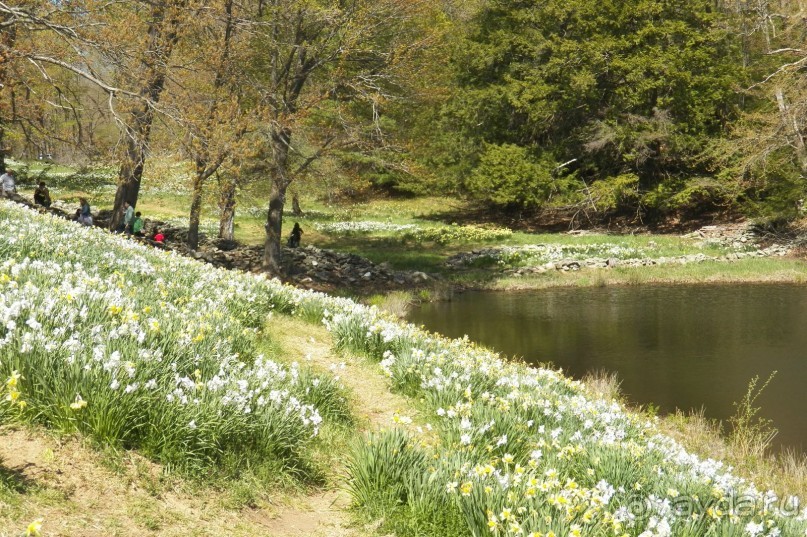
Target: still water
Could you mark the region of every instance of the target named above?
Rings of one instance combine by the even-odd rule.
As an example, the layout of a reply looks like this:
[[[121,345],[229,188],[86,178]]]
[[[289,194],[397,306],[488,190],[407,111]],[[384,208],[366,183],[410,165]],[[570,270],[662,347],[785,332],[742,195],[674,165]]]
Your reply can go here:
[[[533,364],[550,362],[578,379],[591,370],[616,371],[625,397],[636,404],[656,404],[663,412],[704,408],[707,416],[724,420],[734,413],[733,402],[742,399],[750,379],[758,374],[763,380],[774,370],[779,372],[759,401],[765,417],[772,418],[779,432],[774,444],[803,451],[807,446],[807,286],[777,285],[745,286],[668,286],[547,290],[503,293],[471,292],[455,295],[451,301],[427,304],[411,313],[409,320],[450,337],[465,336],[507,355],[521,357]]]

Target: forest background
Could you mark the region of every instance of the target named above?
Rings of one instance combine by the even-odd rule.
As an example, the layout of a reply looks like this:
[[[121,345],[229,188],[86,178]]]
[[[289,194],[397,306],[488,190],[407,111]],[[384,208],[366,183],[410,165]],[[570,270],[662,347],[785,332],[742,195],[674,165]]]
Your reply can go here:
[[[471,199],[485,214],[501,218],[552,221],[575,226],[594,226],[619,221],[638,225],[747,215],[777,224],[798,218],[804,209],[807,163],[805,140],[807,89],[805,83],[807,7],[802,1],[623,0],[340,0],[26,0],[0,3],[0,168],[9,157],[116,170],[115,227],[124,201],[137,202],[145,170],[157,157],[183,163],[191,190],[189,244],[196,248],[203,196],[218,199],[221,238],[232,238],[239,190],[259,183],[266,197],[265,267],[280,270],[282,217],[301,193],[315,196],[383,192],[406,195],[445,194]]]

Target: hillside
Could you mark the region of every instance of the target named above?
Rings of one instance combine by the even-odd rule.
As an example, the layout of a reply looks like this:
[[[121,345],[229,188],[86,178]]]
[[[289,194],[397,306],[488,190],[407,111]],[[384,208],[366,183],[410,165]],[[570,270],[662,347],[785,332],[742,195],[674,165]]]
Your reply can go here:
[[[464,340],[447,340],[347,300],[295,289],[260,276],[225,271],[5,203],[0,206],[0,316],[0,377],[3,381],[3,438],[3,516],[13,535],[41,517],[43,534],[80,535],[89,524],[126,536],[133,520],[142,532],[191,530],[199,534],[228,535],[246,520],[254,534],[279,535],[330,530],[345,523],[330,507],[353,505],[361,532],[403,535],[679,536],[804,535],[807,525],[797,500],[762,491],[716,460],[698,458],[660,430],[656,422],[555,371],[509,362]],[[99,469],[103,456],[76,446],[86,443],[118,452],[118,471]],[[66,449],[36,433],[24,432],[29,423],[56,431]],[[351,499],[323,500],[322,492],[342,483]],[[262,521],[264,504],[273,504],[284,529]],[[215,499],[240,490],[241,502],[219,510]],[[104,502],[81,481],[109,486]],[[294,515],[305,504],[322,519]]]

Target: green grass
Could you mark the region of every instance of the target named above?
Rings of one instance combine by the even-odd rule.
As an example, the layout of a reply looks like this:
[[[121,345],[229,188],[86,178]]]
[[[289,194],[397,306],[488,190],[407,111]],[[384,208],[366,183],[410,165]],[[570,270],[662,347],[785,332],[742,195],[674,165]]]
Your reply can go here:
[[[41,424],[66,434],[79,433],[117,449],[135,449],[170,468],[194,477],[238,476],[245,472],[258,472],[262,477],[286,474],[302,482],[321,482],[321,472],[313,463],[310,449],[320,418],[339,425],[351,425],[346,398],[333,378],[283,361],[283,350],[263,329],[266,319],[286,307],[273,302],[263,283],[234,272],[217,273],[211,267],[155,251],[96,229],[86,230],[61,219],[35,216],[11,204],[0,206],[0,260],[0,308],[9,318],[1,329],[6,341],[0,349],[0,419]]]
[[[574,273],[550,273],[533,276],[515,277],[504,274],[493,260],[481,260],[463,271],[450,271],[445,264],[446,260],[455,254],[482,248],[539,245],[617,245],[623,248],[636,250],[650,257],[671,257],[695,254],[719,256],[730,251],[725,247],[671,235],[633,234],[583,234],[514,232],[507,238],[490,241],[449,239],[446,243],[418,240],[399,232],[377,232],[365,234],[338,234],[319,231],[317,225],[338,222],[378,222],[415,225],[426,230],[451,229],[452,218],[473,209],[460,199],[440,197],[369,199],[358,202],[331,202],[303,193],[300,197],[304,215],[297,217],[285,214],[286,229],[297,221],[304,227],[303,244],[356,254],[377,263],[387,263],[394,269],[442,274],[449,281],[460,285],[501,289],[522,289],[555,286],[597,286],[665,282],[678,283],[760,281],[804,281],[804,269],[801,263],[786,259],[747,260],[737,263],[702,263],[685,266],[670,265],[632,269],[586,270]],[[144,179],[138,209],[149,219],[187,221],[190,200],[188,167],[183,164],[164,159],[152,159]],[[54,198],[77,204],[78,196],[88,196],[94,209],[111,208],[114,195],[115,169],[101,168],[89,175],[74,168],[33,162],[28,164],[31,183],[21,182],[21,192],[31,195],[33,188],[33,179],[40,176],[47,180]],[[244,187],[238,198],[235,225],[235,238],[246,245],[261,245],[265,239],[265,207],[268,199],[267,182],[255,182]],[[210,188],[205,197],[202,213],[203,227],[215,233],[218,220],[214,183],[210,183]],[[21,170],[23,163],[11,163]]]
[[[585,287],[611,285],[636,285],[662,283],[685,284],[718,283],[768,283],[783,282],[802,283],[807,281],[807,264],[798,259],[768,258],[746,259],[731,262],[719,262],[709,261],[684,265],[670,265],[647,267],[617,267],[613,269],[570,271],[551,271],[541,274],[530,274],[519,277],[515,276],[491,277],[483,279],[484,272],[469,277],[474,281],[479,282],[487,288],[499,290],[513,290],[538,289],[552,287]]]
[[[602,479],[622,489],[619,502],[629,502],[632,489],[658,497],[677,497],[679,490],[722,508],[724,499],[677,461],[678,447],[653,437],[652,426],[605,401],[590,398],[585,387],[556,373],[507,362],[466,341],[441,339],[344,301],[298,291],[257,277],[223,271],[149,249],[107,234],[4,205],[0,214],[6,224],[0,230],[0,283],[5,301],[22,304],[21,309],[4,306],[17,323],[3,327],[11,342],[0,350],[0,379],[4,397],[17,390],[28,406],[7,405],[3,419],[39,423],[67,432],[76,431],[116,447],[137,449],[174,469],[188,459],[199,465],[194,474],[235,480],[231,501],[237,508],[259,504],[258,484],[323,483],[322,469],[334,466],[353,430],[343,391],[319,372],[302,370],[291,391],[317,407],[331,427],[315,447],[308,433],[269,410],[257,417],[254,409],[229,415],[227,403],[199,384],[230,363],[233,391],[243,376],[255,390],[267,373],[253,368],[261,354],[278,360],[290,351],[272,331],[273,319],[284,325],[287,313],[313,322],[325,316],[338,346],[379,360],[395,392],[416,398],[433,428],[414,422],[405,432],[386,431],[356,446],[349,468],[353,497],[370,515],[384,517],[383,529],[409,535],[483,534],[490,523],[503,525],[511,508],[523,507],[519,527],[567,535],[588,517],[600,524],[591,536],[610,535],[611,514],[600,511],[597,484]],[[572,499],[582,508],[546,522],[555,513],[547,498],[536,498],[528,483],[533,479]],[[730,520],[715,522],[705,512],[697,521],[675,520],[680,535],[704,535],[708,524],[726,536],[741,526]],[[570,274],[584,285],[608,284],[604,274],[612,274],[628,283],[642,283],[646,268]],[[165,404],[179,377],[184,375],[187,394],[201,399],[196,407]],[[782,266],[778,260],[749,260],[717,267],[733,267],[741,276],[762,267],[772,273]],[[709,264],[663,268],[685,280],[710,278]],[[125,383],[157,380],[157,393],[136,388],[131,395],[109,385],[116,378]],[[598,440],[616,426],[627,440],[604,445]],[[776,519],[784,531],[802,531],[800,520]],[[803,277],[804,271],[791,261],[782,277]],[[488,465],[515,485],[509,488],[485,472]],[[70,357],[74,339],[87,347],[88,354]],[[143,522],[157,531],[166,520],[156,516]],[[545,279],[561,281],[569,275],[552,272]],[[73,409],[79,392],[88,405]],[[111,360],[111,350],[121,351],[121,360]],[[102,341],[98,362],[90,358]],[[585,498],[575,496],[580,486],[587,490]],[[643,528],[635,527],[629,535],[636,537]],[[235,353],[237,362],[222,359]],[[155,360],[156,348],[164,359]]]

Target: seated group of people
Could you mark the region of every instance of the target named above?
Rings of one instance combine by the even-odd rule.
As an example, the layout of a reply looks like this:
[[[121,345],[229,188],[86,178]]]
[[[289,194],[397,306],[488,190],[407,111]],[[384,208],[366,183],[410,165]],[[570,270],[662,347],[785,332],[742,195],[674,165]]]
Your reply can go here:
[[[141,212],[135,212],[133,206],[129,203],[124,201],[123,217],[116,232],[145,238],[144,223]],[[93,226],[93,220],[90,205],[85,197],[79,198],[80,208],[76,210],[73,220],[78,222],[85,226]],[[50,208],[52,202],[49,190],[44,181],[40,181],[33,195],[34,205]],[[0,177],[0,194],[5,195],[16,192],[16,186],[13,170],[7,169]],[[155,242],[164,243],[165,237],[161,230],[157,230],[152,238]]]
[[[123,213],[123,217],[115,233],[124,233],[140,237],[144,237],[143,226],[144,228],[144,223],[141,212],[134,212],[133,206],[128,202],[124,202]]]
[[[12,193],[17,194],[15,176],[13,169],[6,169],[2,175],[0,175],[0,189],[4,196]],[[34,192],[34,204],[48,208],[51,204],[51,199],[48,188],[46,186],[44,181],[40,181],[38,186]]]

